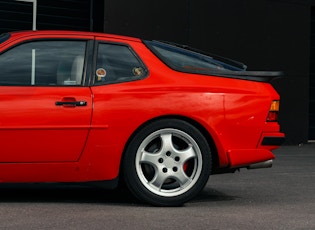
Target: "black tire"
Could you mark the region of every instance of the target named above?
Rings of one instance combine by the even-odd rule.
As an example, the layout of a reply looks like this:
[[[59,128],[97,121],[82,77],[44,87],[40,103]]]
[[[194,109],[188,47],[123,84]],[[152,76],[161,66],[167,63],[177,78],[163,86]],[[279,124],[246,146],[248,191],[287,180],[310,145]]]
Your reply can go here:
[[[126,184],[130,191],[140,200],[156,206],[179,206],[190,200],[194,197],[203,189],[207,182],[211,171],[211,153],[210,148],[205,138],[199,130],[189,123],[178,119],[161,119],[153,122],[141,129],[132,139],[127,147],[123,161],[123,173]]]

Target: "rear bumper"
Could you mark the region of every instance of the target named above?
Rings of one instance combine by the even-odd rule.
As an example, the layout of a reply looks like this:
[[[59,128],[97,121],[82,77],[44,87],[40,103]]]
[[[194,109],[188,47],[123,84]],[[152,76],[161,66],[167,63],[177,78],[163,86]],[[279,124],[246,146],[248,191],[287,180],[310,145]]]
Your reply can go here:
[[[250,167],[256,164],[266,164],[263,162],[267,162],[274,159],[275,157],[271,150],[275,149],[281,145],[284,142],[285,138],[284,134],[279,132],[274,133],[264,133],[261,138],[258,145],[256,149],[234,149],[228,150],[227,154],[229,161],[229,167],[232,168]]]
[[[228,156],[230,165],[228,166],[231,168],[236,168],[247,167],[247,166],[274,159],[275,157],[272,153],[272,152],[266,149],[234,149],[228,151]]]

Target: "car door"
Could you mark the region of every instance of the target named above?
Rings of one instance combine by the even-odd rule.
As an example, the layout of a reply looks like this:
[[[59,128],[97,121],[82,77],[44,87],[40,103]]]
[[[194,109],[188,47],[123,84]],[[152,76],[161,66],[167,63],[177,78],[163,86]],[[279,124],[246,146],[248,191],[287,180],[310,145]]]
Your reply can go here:
[[[0,53],[0,159],[0,163],[45,162],[72,162],[78,160],[84,148],[90,128],[92,109],[92,98],[90,88],[83,85],[87,63],[86,58],[87,40],[55,39],[44,38],[35,40],[23,41]]]

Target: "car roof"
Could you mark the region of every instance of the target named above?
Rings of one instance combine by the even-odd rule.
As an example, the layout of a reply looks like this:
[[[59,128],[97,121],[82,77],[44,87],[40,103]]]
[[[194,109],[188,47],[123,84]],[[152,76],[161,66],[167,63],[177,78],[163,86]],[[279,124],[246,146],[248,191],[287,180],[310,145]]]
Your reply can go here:
[[[141,39],[133,37],[111,34],[104,33],[98,32],[77,31],[62,30],[38,30],[34,31],[19,31],[9,32],[10,36],[11,34],[11,39],[17,39],[23,37],[41,35],[61,35],[68,36],[72,35],[77,36],[90,36],[106,38],[113,39],[117,39],[131,41],[141,42]]]

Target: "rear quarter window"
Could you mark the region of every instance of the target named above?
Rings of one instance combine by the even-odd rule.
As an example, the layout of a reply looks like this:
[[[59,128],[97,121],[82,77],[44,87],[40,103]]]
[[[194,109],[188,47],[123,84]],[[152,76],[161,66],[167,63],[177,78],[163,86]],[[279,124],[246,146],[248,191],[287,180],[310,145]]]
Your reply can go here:
[[[140,59],[136,54],[129,46],[121,44],[105,43],[99,43],[98,48],[97,58],[97,62],[95,76],[95,85],[99,85],[115,83],[125,82],[137,80],[145,78],[147,75],[147,69]]]
[[[214,55],[210,56],[208,55],[186,46],[156,41],[143,41],[153,53],[158,57],[166,64],[173,69],[183,72],[205,74],[210,74],[214,72],[221,71],[238,71],[245,70],[246,66],[243,64],[230,59],[225,58]]]

